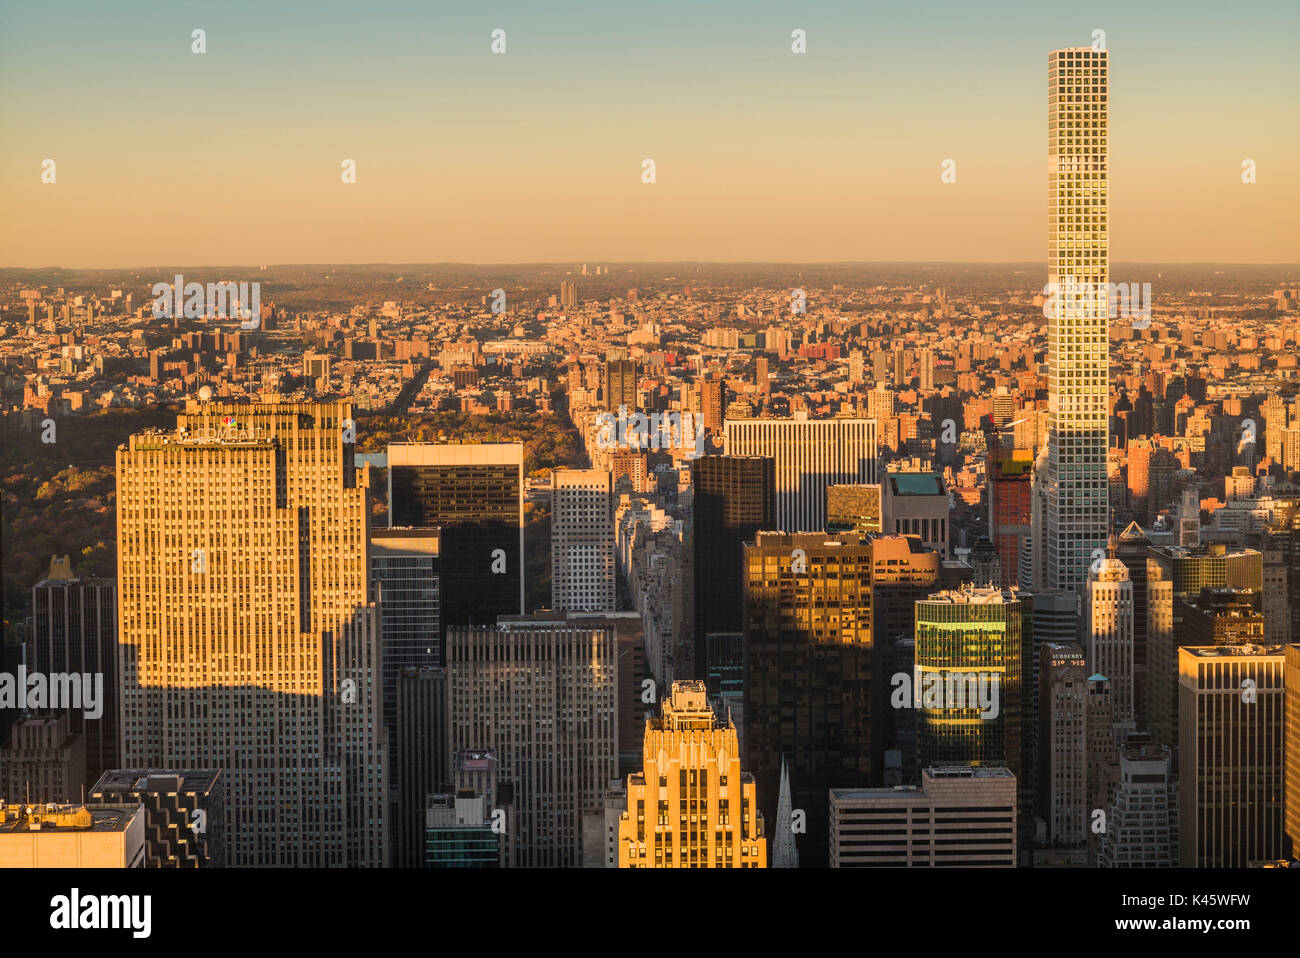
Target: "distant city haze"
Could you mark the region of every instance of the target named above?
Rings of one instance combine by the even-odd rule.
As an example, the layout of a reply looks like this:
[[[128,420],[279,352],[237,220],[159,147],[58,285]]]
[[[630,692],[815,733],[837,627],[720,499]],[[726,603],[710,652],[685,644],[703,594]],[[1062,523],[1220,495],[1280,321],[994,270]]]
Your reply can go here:
[[[381,262],[878,261],[1046,262],[1047,51],[1091,44],[1094,29],[1105,30],[1110,59],[1110,255],[1112,262],[1294,263],[1300,260],[1294,214],[1300,207],[1300,60],[1295,54],[1300,5],[1281,2],[1068,5],[940,3],[918,8],[839,2],[808,10],[773,3],[499,4],[489,9],[388,0],[281,7],[235,0],[217,6],[96,4],[84,2],[0,7],[0,267],[138,267],[164,264]],[[793,29],[806,31],[807,53],[791,52]],[[506,31],[506,53],[489,50],[494,29]],[[356,161],[356,183],[342,183],[342,161]],[[206,30],[206,53],[190,49],[195,28]],[[656,182],[641,182],[645,158],[656,161]],[[56,182],[41,182],[46,159],[56,161]],[[954,161],[955,183],[940,182],[944,160]],[[1241,182],[1246,159],[1256,163],[1256,183]]]

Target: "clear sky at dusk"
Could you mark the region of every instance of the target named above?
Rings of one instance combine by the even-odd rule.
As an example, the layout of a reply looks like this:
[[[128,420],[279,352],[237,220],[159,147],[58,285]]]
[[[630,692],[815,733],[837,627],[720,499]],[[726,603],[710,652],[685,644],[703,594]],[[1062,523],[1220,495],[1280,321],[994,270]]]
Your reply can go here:
[[[1111,258],[1119,262],[1295,262],[1300,259],[1300,53],[1300,3],[1286,2],[917,3],[627,2],[468,3],[398,2],[52,2],[0,3],[0,266],[124,267],[163,264],[328,262],[725,260],[772,261],[904,260],[1037,261],[1047,256],[1047,56],[1052,49],[1091,44],[1093,29],[1105,29],[1111,67]],[[495,28],[506,30],[507,54],[489,52]],[[795,27],[807,32],[807,54],[790,52]],[[343,159],[356,160],[357,183],[340,182]],[[940,183],[943,160],[956,160],[957,183]],[[193,29],[206,30],[207,53],[191,53]],[[41,183],[42,160],[57,163],[57,183]],[[656,161],[657,183],[640,182],[645,158]],[[1241,183],[1241,163],[1256,161],[1257,183]]]

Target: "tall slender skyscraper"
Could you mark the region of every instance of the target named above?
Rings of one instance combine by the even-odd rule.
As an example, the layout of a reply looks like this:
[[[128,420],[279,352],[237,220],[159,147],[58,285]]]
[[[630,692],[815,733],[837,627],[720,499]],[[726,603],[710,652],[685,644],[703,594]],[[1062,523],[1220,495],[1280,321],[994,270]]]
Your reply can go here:
[[[1071,48],[1049,54],[1049,230],[1048,346],[1050,419],[1047,506],[1047,588],[1075,591],[1084,583],[1094,550],[1106,548],[1108,528],[1107,440],[1108,434],[1108,52],[1089,48]]]
[[[350,402],[242,405],[190,402],[174,430],[134,434],[117,452],[117,531],[123,763],[126,768],[219,768],[228,776],[227,863],[233,866],[383,866],[388,846],[384,796],[387,754],[383,725],[378,618],[366,558],[369,523],[369,470],[353,465]]]

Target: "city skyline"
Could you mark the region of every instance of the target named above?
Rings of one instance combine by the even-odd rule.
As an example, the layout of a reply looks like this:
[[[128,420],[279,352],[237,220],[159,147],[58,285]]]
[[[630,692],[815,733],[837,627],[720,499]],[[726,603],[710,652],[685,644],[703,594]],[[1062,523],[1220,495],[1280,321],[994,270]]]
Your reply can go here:
[[[591,0],[451,11],[402,0],[290,10],[236,0],[111,11],[81,1],[0,12],[0,201],[0,262],[243,262],[250,266],[0,266],[0,612],[0,867],[558,869],[665,867],[1015,869],[1012,887],[974,879],[975,897],[1028,900],[1069,893],[1080,869],[1300,867],[1300,280],[1300,144],[1292,4],[1039,7],[1028,1],[878,10],[838,0],[809,11],[735,0],[612,11]],[[1089,895],[1179,894],[1196,873],[1110,873]],[[957,921],[932,879],[894,872],[925,921]]]

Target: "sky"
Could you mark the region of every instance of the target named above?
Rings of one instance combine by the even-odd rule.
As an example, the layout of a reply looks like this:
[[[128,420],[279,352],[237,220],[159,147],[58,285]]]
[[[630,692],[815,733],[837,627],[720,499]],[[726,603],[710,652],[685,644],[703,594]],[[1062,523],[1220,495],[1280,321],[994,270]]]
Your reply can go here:
[[[171,264],[710,261],[1047,261],[1047,56],[1052,49],[1089,45],[1100,28],[1110,52],[1111,259],[1117,262],[1300,263],[1300,47],[1300,2],[1217,2],[769,2],[765,0],[603,0],[599,2],[245,2],[0,0],[0,267],[126,267]],[[806,54],[791,52],[794,29],[806,31]],[[356,183],[342,183],[342,163],[355,160]],[[943,161],[955,161],[956,183],[941,182]],[[496,29],[505,30],[506,53],[490,52]],[[206,33],[206,53],[192,53],[194,29]],[[641,182],[645,159],[655,162],[656,183]],[[1256,183],[1241,182],[1246,159],[1255,161]],[[45,160],[54,160],[54,183],[41,182]]]

